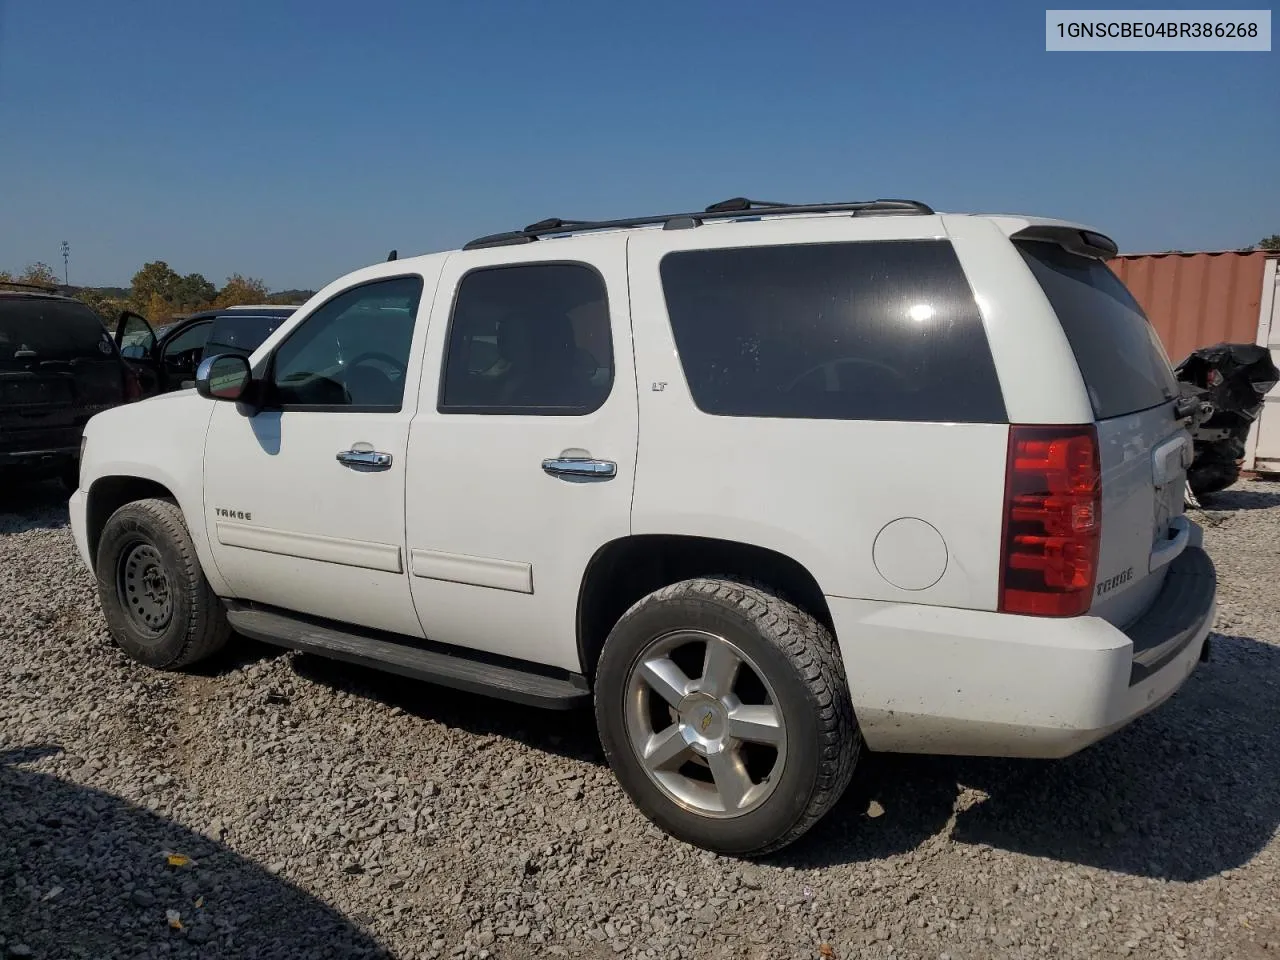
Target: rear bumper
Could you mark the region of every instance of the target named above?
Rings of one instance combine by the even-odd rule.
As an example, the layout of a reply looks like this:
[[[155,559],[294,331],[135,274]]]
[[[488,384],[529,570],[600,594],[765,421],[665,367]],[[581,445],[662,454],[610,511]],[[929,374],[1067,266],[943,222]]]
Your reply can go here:
[[[1211,562],[1199,547],[1189,547],[1171,566],[1165,585],[1149,612],[1125,632],[1096,616],[1056,619],[828,597],[860,727],[869,747],[882,751],[1049,758],[1066,756],[1098,740],[1160,704],[1180,687],[1197,663],[1216,614],[1216,583]]]

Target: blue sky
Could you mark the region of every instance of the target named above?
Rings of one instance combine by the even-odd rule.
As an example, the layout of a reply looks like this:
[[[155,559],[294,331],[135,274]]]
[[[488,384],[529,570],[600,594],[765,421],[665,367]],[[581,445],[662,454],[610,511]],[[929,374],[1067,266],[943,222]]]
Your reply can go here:
[[[694,208],[737,194],[796,201],[908,196],[947,210],[1018,211],[1080,219],[1108,231],[1126,251],[1235,248],[1280,231],[1280,54],[1051,54],[1044,52],[1044,6],[1030,3],[608,2],[481,0],[472,3],[221,0],[217,3],[0,0],[0,270],[40,259],[60,267],[59,241],[72,242],[71,282],[127,284],[140,263],[154,258],[220,282],[232,271],[263,277],[272,288],[316,287],[397,247],[403,255],[453,247],[474,236],[550,217],[604,217]]]

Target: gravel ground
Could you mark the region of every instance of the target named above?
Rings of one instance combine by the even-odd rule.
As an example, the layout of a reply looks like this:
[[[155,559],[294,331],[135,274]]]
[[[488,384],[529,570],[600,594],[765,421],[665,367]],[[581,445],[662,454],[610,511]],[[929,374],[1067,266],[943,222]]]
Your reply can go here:
[[[871,958],[1106,957],[1280,957],[1280,797],[1275,789],[1280,768],[1280,547],[1280,485],[1244,484],[1210,502],[1200,516],[1219,569],[1221,609],[1213,657],[1163,709],[1083,753],[1060,763],[869,756],[836,811],[797,845],[761,863],[715,857],[667,839],[636,814],[604,766],[589,714],[545,714],[246,643],[196,676],[161,675],[129,663],[107,640],[89,575],[80,566],[55,488],[8,492],[0,519],[0,957],[615,957]]]

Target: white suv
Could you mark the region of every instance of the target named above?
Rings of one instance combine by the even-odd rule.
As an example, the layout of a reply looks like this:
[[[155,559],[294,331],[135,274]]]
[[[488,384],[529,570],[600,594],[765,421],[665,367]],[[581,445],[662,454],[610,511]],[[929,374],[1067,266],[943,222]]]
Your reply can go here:
[[[1101,738],[1172,695],[1203,655],[1215,610],[1215,571],[1181,505],[1191,447],[1169,362],[1138,306],[1103,263],[1116,245],[1081,225],[1024,217],[939,214],[912,200],[790,206],[731,200],[696,213],[603,222],[547,221],[450,252],[371,265],[326,286],[251,355],[206,359],[195,388],[105,412],[90,421],[70,517],[80,553],[96,574],[111,636],[132,657],[161,669],[185,668],[237,633],[470,691],[562,709],[593,700],[600,737],[618,780],[644,813],[674,836],[724,853],[757,854],[787,845],[823,816],[846,787],[861,749],[1060,758]]]

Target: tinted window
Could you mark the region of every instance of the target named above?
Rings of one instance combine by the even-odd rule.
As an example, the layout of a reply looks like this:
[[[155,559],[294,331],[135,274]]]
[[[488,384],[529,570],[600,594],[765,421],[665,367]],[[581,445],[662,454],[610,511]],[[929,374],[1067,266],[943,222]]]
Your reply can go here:
[[[661,277],[676,344],[694,402],[706,413],[737,416],[960,422],[1005,422],[1003,401],[979,312],[951,244],[943,241],[897,241],[760,247],[677,252],[662,258]]]
[[[210,337],[206,354],[210,356],[222,353],[236,353],[247,357],[259,346],[288,318],[287,316],[231,315],[218,317],[215,321]]]
[[[274,354],[273,375],[277,401],[282,405],[329,405],[400,409],[414,323],[423,285],[419,277],[401,277],[362,285],[339,294],[307,317]]]
[[[110,337],[96,313],[83,303],[34,297],[0,297],[0,365],[22,364],[80,359],[106,360],[113,357],[115,350]]]
[[[1178,388],[1163,346],[1142,310],[1122,282],[1101,261],[1071,253],[1054,243],[1016,240],[1016,245],[1046,294],[1069,341],[1098,419],[1105,419],[1157,406],[1177,395]]]
[[[537,264],[475,270],[464,277],[459,287],[452,317],[439,410],[453,412],[577,415],[592,412],[604,402],[612,385],[613,357],[606,289],[599,273],[583,264]]]
[[[194,351],[199,352],[203,347],[210,332],[210,323],[197,323],[188,328],[181,331],[165,343],[163,350],[165,360],[177,359],[176,355]]]

